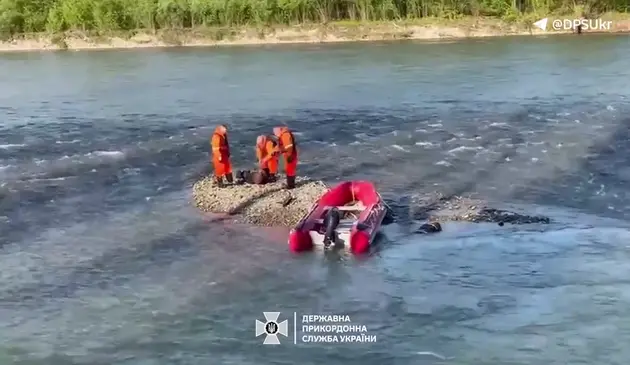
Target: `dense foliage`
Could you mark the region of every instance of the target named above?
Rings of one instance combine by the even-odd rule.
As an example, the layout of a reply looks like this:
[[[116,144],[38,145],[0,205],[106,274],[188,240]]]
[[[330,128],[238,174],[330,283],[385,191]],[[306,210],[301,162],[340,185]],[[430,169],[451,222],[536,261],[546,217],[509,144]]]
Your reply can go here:
[[[54,32],[69,30],[91,30],[108,31],[138,29],[184,28],[206,26],[270,25],[275,24],[320,23],[339,20],[383,20],[412,19],[426,17],[457,18],[463,15],[482,16],[491,16],[514,19],[523,14],[548,14],[552,12],[574,13],[576,8],[598,13],[610,11],[626,12],[630,9],[629,0],[0,0],[0,33],[6,35],[47,31]]]

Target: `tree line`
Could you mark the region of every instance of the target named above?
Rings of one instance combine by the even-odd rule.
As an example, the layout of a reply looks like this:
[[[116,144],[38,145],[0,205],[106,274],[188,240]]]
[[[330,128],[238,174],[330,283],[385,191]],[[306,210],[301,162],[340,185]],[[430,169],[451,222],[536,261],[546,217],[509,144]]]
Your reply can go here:
[[[0,0],[0,32],[4,37],[22,33],[50,32],[55,33],[71,30],[92,31],[118,31],[140,29],[154,30],[192,28],[206,26],[262,26],[309,23],[324,23],[343,20],[356,21],[380,21],[414,19],[429,17],[453,19],[464,16],[483,16],[515,19],[524,14],[575,13],[576,8],[598,13],[609,12],[629,12],[629,0]]]

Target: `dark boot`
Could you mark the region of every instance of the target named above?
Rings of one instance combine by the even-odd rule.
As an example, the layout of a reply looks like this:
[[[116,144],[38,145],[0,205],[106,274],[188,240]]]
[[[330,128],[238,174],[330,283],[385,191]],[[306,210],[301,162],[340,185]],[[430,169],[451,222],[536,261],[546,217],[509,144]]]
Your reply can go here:
[[[291,189],[295,188],[295,176],[287,176],[286,179],[286,189]]]
[[[270,175],[270,172],[268,168],[265,168],[261,170],[266,173],[268,175]]]
[[[276,174],[270,174],[269,177],[269,182],[274,182],[278,179],[277,178]]]
[[[233,174],[231,173],[227,174],[225,175],[227,176],[225,176],[228,183],[232,184],[234,182],[233,178]]]
[[[219,177],[215,176],[214,178],[214,182],[215,186],[219,187],[223,187],[223,177]]]

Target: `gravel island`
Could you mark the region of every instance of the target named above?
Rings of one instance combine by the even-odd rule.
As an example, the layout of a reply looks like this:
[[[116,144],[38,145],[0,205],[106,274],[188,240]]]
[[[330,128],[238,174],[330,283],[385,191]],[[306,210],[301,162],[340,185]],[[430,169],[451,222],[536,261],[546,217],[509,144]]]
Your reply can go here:
[[[316,201],[329,188],[324,182],[306,177],[297,177],[296,188],[288,191],[284,187],[285,178],[280,175],[278,181],[264,185],[234,184],[217,187],[212,180],[212,176],[208,176],[195,183],[193,187],[193,197],[195,205],[203,212],[222,213],[234,216],[235,220],[259,226],[278,226],[293,227],[309,210]],[[406,221],[435,221],[440,222],[457,221],[521,224],[541,223],[545,224],[550,222],[549,218],[542,216],[531,216],[492,208],[487,206],[484,200],[458,196],[445,196],[439,193],[416,195],[407,207],[390,205],[397,220],[402,223]]]
[[[284,189],[285,177],[280,175],[277,181],[263,185],[244,184],[240,185],[235,184],[218,187],[212,182],[212,176],[201,179],[193,185],[193,197],[195,205],[204,212],[221,213],[227,213],[244,222],[260,226],[282,226],[293,227],[309,210],[316,201],[328,188],[326,184],[320,181],[312,180],[307,177],[297,177],[296,182],[296,188],[289,190]]]

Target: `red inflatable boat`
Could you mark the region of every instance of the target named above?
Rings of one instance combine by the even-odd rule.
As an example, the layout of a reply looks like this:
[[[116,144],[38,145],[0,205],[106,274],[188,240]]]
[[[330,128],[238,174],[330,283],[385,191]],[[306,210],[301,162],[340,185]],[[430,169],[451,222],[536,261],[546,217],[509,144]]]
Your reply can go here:
[[[311,250],[315,246],[327,246],[328,242],[325,238],[328,228],[326,218],[328,213],[334,208],[339,219],[333,224],[330,230],[334,230],[334,245],[349,248],[351,252],[359,254],[368,252],[377,232],[380,228],[387,211],[386,205],[372,183],[367,181],[348,181],[339,184],[323,194],[310,210],[297,224],[290,232],[288,241],[291,252],[301,252]]]

